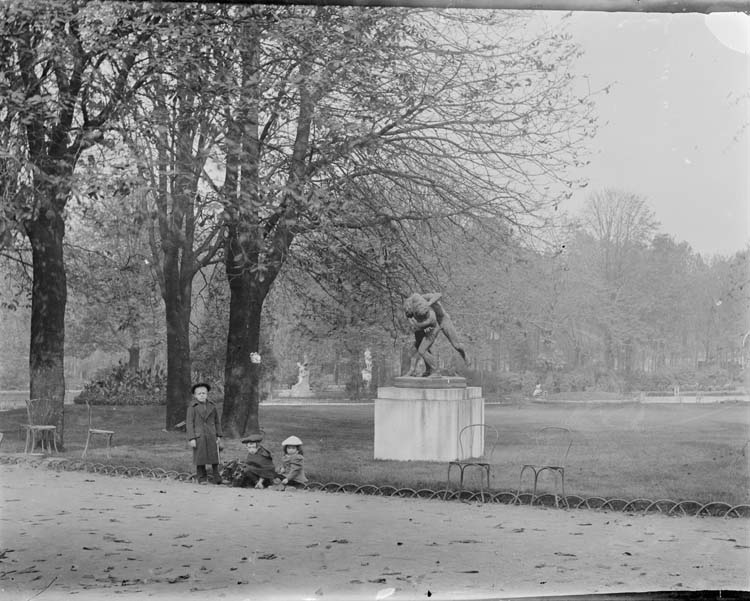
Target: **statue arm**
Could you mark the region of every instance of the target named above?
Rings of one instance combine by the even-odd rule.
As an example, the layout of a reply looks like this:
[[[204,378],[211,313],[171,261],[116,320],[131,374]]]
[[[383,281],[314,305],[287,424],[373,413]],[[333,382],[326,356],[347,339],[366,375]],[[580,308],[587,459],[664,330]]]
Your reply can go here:
[[[423,330],[429,328],[438,326],[437,318],[435,313],[431,308],[426,319],[420,322],[413,318],[411,318],[412,323],[415,330]]]

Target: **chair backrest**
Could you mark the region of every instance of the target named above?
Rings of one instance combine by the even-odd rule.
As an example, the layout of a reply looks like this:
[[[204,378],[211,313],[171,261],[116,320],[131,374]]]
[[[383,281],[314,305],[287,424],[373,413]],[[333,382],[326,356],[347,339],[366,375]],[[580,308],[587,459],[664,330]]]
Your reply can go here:
[[[27,412],[28,420],[30,425],[55,425],[55,417],[54,404],[52,399],[42,398],[32,399],[26,401]]]
[[[534,432],[534,451],[535,455],[534,462],[537,465],[544,465],[561,467],[565,467],[570,449],[573,441],[573,435],[571,430],[565,427],[550,426],[539,429]]]
[[[470,451],[475,448],[475,441],[483,451],[479,455],[473,454],[469,456],[473,459],[483,459],[490,462],[497,446],[499,441],[499,432],[495,427],[487,424],[471,424],[462,428],[459,432],[458,440],[459,442],[460,456],[464,458],[464,451],[472,452]],[[482,437],[480,438],[477,442],[477,437]]]

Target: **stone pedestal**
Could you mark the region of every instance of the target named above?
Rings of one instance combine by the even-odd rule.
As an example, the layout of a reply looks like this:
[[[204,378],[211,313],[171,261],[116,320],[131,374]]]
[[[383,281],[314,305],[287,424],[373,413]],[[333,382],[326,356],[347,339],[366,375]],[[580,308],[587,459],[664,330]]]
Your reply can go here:
[[[484,401],[480,387],[467,387],[464,378],[444,377],[401,377],[395,379],[396,387],[379,387],[374,409],[374,459],[439,461],[443,462],[481,456],[484,446],[483,429],[472,429],[472,436],[465,440],[464,453],[461,457],[458,436],[462,428],[471,424],[484,424]]]

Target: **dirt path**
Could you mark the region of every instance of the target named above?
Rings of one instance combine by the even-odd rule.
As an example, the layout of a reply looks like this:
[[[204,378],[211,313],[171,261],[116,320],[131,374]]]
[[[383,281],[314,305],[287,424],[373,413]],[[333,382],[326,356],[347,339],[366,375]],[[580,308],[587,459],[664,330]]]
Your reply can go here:
[[[249,599],[452,599],[507,596],[629,592],[652,590],[750,589],[749,520],[736,518],[672,517],[586,510],[565,510],[299,491],[259,491],[219,486],[200,486],[179,481],[125,478],[3,464],[0,468],[2,511],[0,525],[0,597],[6,600],[45,599]]]

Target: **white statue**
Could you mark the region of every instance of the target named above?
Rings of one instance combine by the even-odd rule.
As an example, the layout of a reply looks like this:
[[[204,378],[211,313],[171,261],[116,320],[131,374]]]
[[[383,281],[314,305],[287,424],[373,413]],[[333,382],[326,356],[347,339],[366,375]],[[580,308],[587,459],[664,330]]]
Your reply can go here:
[[[364,357],[365,367],[362,371],[361,374],[363,382],[367,385],[369,385],[372,379],[372,356],[370,350],[366,349],[364,352]]]
[[[310,388],[309,378],[308,360],[306,356],[302,363],[297,362],[298,372],[298,382],[291,387],[291,396],[296,397],[312,396],[312,392]]]

